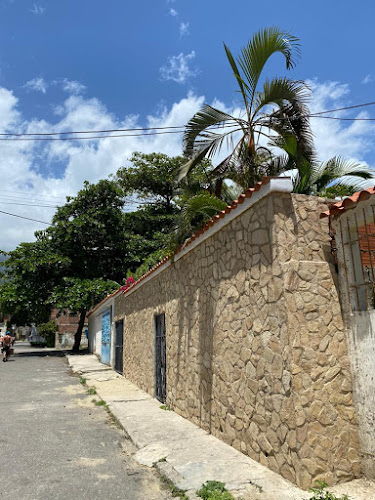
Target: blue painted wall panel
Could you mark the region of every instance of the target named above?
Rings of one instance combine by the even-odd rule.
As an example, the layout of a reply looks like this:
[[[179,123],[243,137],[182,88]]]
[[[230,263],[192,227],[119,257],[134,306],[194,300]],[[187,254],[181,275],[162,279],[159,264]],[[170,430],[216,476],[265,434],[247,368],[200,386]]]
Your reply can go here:
[[[101,359],[102,363],[110,364],[110,356],[111,334],[111,322],[110,311],[106,311],[102,316],[102,338]]]

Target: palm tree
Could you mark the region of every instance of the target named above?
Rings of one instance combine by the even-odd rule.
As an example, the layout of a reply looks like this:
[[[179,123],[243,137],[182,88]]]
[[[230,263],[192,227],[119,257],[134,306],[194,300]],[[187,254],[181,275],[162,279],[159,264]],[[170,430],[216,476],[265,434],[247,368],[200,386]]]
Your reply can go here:
[[[298,153],[308,159],[314,155],[312,137],[310,130],[305,103],[308,96],[308,88],[303,82],[291,80],[285,77],[276,77],[271,80],[266,79],[260,91],[259,85],[264,67],[271,56],[280,52],[285,58],[286,70],[295,66],[295,56],[299,54],[299,43],[296,37],[275,27],[270,27],[255,33],[246,47],[242,48],[240,56],[235,60],[229,48],[224,44],[227,57],[237,82],[244,107],[244,117],[234,116],[205,104],[203,108],[192,117],[186,126],[184,137],[184,153],[190,160],[179,169],[178,179],[183,179],[204,157],[211,158],[220,151],[225,142],[230,145],[231,152],[212,172],[212,177],[219,180],[219,188],[223,178],[232,178],[244,188],[251,187],[265,175],[275,175],[280,172],[277,163],[272,161],[273,155],[270,149],[260,145],[259,141],[261,137],[272,138],[289,134],[297,139]]]
[[[302,194],[332,197],[341,196],[347,196],[360,189],[365,189],[364,181],[373,178],[373,174],[367,165],[338,156],[332,157],[327,161],[321,162],[313,155],[308,158],[298,154],[298,145],[297,140],[294,136],[286,134],[287,135],[277,137],[271,141],[272,145],[279,148],[284,151],[284,154],[272,158],[270,162],[274,164],[274,169],[290,172],[293,182],[293,192]]]

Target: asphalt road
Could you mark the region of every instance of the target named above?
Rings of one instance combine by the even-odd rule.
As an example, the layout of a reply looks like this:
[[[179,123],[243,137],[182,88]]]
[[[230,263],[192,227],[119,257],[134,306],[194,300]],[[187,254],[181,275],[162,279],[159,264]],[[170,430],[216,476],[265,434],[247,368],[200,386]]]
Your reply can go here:
[[[0,362],[0,500],[112,500],[117,499],[128,500],[165,500],[171,498],[170,492],[166,490],[153,470],[140,466],[131,458],[131,445],[120,430],[113,424],[104,408],[96,406],[92,401],[96,396],[88,396],[86,388],[81,385],[78,378],[70,375],[65,357],[42,349],[31,348],[26,344],[17,343],[14,354],[7,363]]]

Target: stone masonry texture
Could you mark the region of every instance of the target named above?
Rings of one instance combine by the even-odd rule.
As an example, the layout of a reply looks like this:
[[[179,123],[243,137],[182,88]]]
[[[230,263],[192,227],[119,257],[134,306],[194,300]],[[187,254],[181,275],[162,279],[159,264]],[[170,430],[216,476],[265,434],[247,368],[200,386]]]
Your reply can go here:
[[[154,355],[155,315],[165,312],[167,352],[167,403],[174,411],[303,488],[309,488],[317,478],[333,484],[359,477],[361,472],[357,426],[352,397],[352,383],[345,334],[336,285],[336,273],[330,251],[327,222],[319,219],[319,214],[328,207],[321,198],[278,193],[268,195],[158,274],[127,295],[119,295],[115,300],[116,319],[124,318],[124,376],[154,395]]]

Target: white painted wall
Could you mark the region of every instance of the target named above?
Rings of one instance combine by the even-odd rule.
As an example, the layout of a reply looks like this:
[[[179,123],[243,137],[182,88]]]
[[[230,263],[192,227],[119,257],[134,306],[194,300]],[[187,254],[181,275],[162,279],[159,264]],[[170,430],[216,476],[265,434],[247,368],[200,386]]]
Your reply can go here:
[[[371,307],[364,306],[364,299],[360,295],[360,308],[365,310],[357,310],[354,294],[349,292],[348,281],[353,280],[354,267],[357,271],[357,278],[362,271],[359,254],[359,245],[353,244],[353,254],[354,262],[348,252],[346,246],[344,252],[342,241],[348,241],[348,234],[363,224],[365,215],[367,222],[374,222],[373,204],[375,206],[375,199],[373,195],[369,200],[361,202],[353,209],[346,211],[332,223],[336,231],[336,239],[339,270],[340,293],[344,315],[346,321],[349,353],[353,379],[353,393],[357,416],[361,452],[363,453],[363,473],[370,479],[375,479],[375,387],[374,383],[375,373],[375,310]]]

